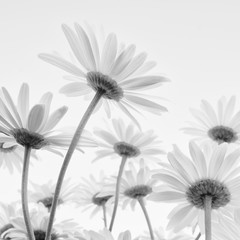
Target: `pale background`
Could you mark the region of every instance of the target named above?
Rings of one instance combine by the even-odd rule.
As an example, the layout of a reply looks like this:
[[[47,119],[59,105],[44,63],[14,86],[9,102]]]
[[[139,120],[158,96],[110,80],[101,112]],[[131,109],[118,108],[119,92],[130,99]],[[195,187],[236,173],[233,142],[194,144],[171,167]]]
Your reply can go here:
[[[158,63],[152,73],[161,74],[171,79],[171,83],[165,84],[154,92],[165,99],[161,103],[169,108],[169,113],[158,116],[146,113],[144,117],[137,116],[144,130],[151,128],[155,130],[163,142],[162,147],[169,152],[173,143],[178,144],[187,154],[187,148],[190,137],[184,135],[179,129],[186,126],[186,121],[192,119],[189,111],[189,107],[199,108],[201,99],[206,99],[214,105],[222,95],[229,97],[236,94],[239,108],[240,72],[239,64],[240,56],[240,1],[226,0],[203,0],[199,1],[191,0],[120,0],[91,0],[87,1],[79,0],[6,0],[0,0],[0,72],[1,86],[5,86],[12,95],[16,95],[23,81],[30,85],[32,104],[36,102],[44,92],[49,91],[54,92],[54,98],[52,110],[62,105],[69,105],[69,111],[59,126],[76,126],[88,103],[81,98],[68,98],[58,93],[59,88],[67,82],[61,77],[66,74],[61,70],[50,65],[40,60],[37,55],[41,53],[49,53],[56,51],[63,56],[69,57],[70,48],[61,29],[61,24],[65,23],[72,27],[75,22],[82,23],[86,22],[98,29],[103,28],[106,33],[115,32],[120,42],[136,44],[138,52],[147,51],[149,60],[154,60]],[[75,153],[66,175],[72,177],[75,182],[91,173],[97,173],[101,168],[109,174],[117,171],[120,161],[112,162],[104,159],[94,164],[90,163],[93,155],[89,149],[86,154]],[[34,181],[42,183],[49,179],[56,179],[62,159],[52,154],[41,152],[41,161],[34,163],[29,177]],[[134,236],[147,228],[141,211],[138,207],[135,212],[119,210],[115,227],[116,233],[130,228]],[[10,175],[2,169],[0,176],[1,200],[6,202],[17,197],[16,189],[20,188],[20,174]],[[163,204],[149,204],[149,210],[154,228],[166,224],[166,215],[171,208]],[[82,215],[79,210],[77,214],[81,227],[98,230],[102,225],[101,214],[90,220],[87,213]],[[104,111],[100,111],[92,117],[86,128],[90,131],[104,121],[100,120],[106,117]],[[75,212],[68,211],[64,216],[71,217]],[[125,115],[121,114],[124,119],[128,120]],[[166,156],[161,158],[166,161]]]

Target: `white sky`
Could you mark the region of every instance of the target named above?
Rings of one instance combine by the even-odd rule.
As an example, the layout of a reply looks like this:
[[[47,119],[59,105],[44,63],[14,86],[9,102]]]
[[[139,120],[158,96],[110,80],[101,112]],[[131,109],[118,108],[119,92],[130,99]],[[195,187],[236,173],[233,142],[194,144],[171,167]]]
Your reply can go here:
[[[70,49],[61,29],[61,24],[65,23],[72,27],[75,22],[82,23],[86,21],[98,29],[103,28],[106,33],[115,32],[120,42],[136,44],[138,53],[145,50],[148,54],[148,59],[154,60],[158,63],[152,73],[161,74],[171,79],[171,83],[165,84],[155,92],[168,100],[161,103],[169,108],[169,112],[161,116],[156,116],[146,113],[145,118],[139,117],[144,129],[152,128],[158,133],[166,150],[171,150],[171,144],[176,143],[181,146],[186,153],[189,137],[182,134],[179,130],[191,116],[188,110],[191,107],[199,108],[201,99],[205,99],[215,105],[217,100],[223,95],[227,96],[236,95],[239,107],[240,71],[239,65],[240,47],[240,5],[239,1],[227,0],[203,0],[199,1],[191,0],[123,0],[119,1],[113,0],[50,0],[20,0],[0,0],[0,7],[0,72],[1,86],[5,86],[13,95],[18,93],[22,81],[30,84],[32,103],[36,102],[44,92],[49,91],[54,93],[53,110],[59,106],[64,105],[69,106],[69,112],[60,125],[71,125],[76,126],[86,106],[81,98],[67,98],[57,92],[67,81],[61,77],[66,73],[42,61],[36,56],[40,53],[49,53],[56,51],[67,58]],[[72,177],[76,180],[81,176],[86,176],[91,172],[96,172],[103,168],[108,172],[117,171],[119,162],[103,162],[91,164],[91,154],[83,156],[77,152],[71,163],[67,175]],[[56,177],[62,160],[52,154],[41,153],[42,161],[36,164],[31,170],[30,177],[43,182],[45,178]],[[1,170],[3,179],[0,183],[4,201],[16,195],[8,185],[20,186],[20,175],[10,176]],[[116,229],[123,230],[128,228],[128,224],[137,219],[133,213],[119,212]],[[154,228],[164,221],[161,215],[165,216],[165,205],[157,206],[150,206]],[[106,117],[103,111],[94,115],[87,126],[88,131],[99,124],[99,119]],[[97,227],[101,226],[101,220],[97,219],[90,221],[85,216],[81,223],[86,228]],[[133,226],[135,233],[145,228],[145,222],[143,218],[138,227]],[[141,217],[142,213],[137,211],[136,215]],[[159,209],[156,215],[155,207]],[[126,118],[122,113],[121,117]]]

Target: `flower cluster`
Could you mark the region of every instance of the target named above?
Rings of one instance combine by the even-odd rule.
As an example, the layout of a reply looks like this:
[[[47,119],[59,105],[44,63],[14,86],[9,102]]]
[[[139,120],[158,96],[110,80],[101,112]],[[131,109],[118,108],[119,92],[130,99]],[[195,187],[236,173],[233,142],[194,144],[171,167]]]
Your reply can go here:
[[[69,127],[56,130],[55,128],[67,112],[68,108],[64,105],[51,113],[52,93],[46,92],[36,105],[29,107],[29,85],[23,82],[16,103],[4,86],[1,90],[0,101],[0,164],[12,174],[16,168],[22,175],[20,200],[9,204],[0,203],[0,239],[18,240],[114,240],[113,228],[119,206],[124,210],[129,206],[135,212],[137,205],[141,210],[146,221],[148,233],[140,232],[135,236],[131,233],[131,227],[118,234],[117,240],[145,239],[158,240],[191,240],[196,239],[217,240],[240,239],[240,147],[240,110],[235,113],[236,97],[231,97],[228,101],[223,97],[218,102],[217,111],[206,101],[202,100],[201,111],[192,108],[191,112],[198,122],[184,128],[184,132],[194,136],[189,145],[190,156],[185,155],[175,144],[173,150],[167,154],[167,161],[162,160],[165,153],[161,146],[161,141],[152,129],[143,131],[135,113],[144,110],[159,115],[168,110],[159,103],[152,101],[152,96],[141,92],[158,87],[163,83],[168,82],[168,78],[148,73],[157,64],[147,60],[147,53],[136,54],[136,45],[120,46],[115,34],[111,33],[104,38],[102,46],[94,31],[88,26],[83,27],[75,23],[74,30],[66,25],[61,26],[78,64],[76,64],[57,55],[47,54],[39,54],[41,59],[60,68],[71,75],[64,77],[71,81],[59,90],[67,96],[72,97],[95,94],[81,119],[75,131]],[[107,177],[102,170],[98,178],[92,174],[87,178],[80,178],[79,182],[73,183],[71,178],[65,179],[65,174],[75,149],[85,152],[81,149],[91,147],[96,155],[91,161],[110,159],[119,164],[118,173]],[[64,157],[58,179],[47,181],[43,184],[35,183],[28,179],[31,157],[37,158],[42,152],[38,150],[46,150]],[[64,207],[80,208],[90,212],[90,217],[103,219],[103,228],[98,231],[83,229],[75,219],[65,219],[59,214]],[[151,217],[147,209],[149,201],[159,203],[163,202],[176,204],[168,216],[167,232],[160,226],[152,227]],[[91,131],[84,130],[92,114],[103,106],[108,117],[106,126],[97,126]],[[119,115],[115,118],[111,115],[112,106],[116,106],[129,117],[130,124]]]

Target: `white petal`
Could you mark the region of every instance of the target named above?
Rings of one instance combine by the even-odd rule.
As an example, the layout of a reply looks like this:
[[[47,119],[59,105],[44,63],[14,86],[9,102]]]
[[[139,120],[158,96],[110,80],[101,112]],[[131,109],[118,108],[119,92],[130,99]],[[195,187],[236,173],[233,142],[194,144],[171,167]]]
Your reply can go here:
[[[44,117],[44,111],[45,113],[44,105],[42,105],[38,104],[40,105],[35,105],[31,110],[28,117],[28,129],[33,132],[37,132],[37,131],[41,125]]]
[[[90,93],[92,90],[86,83],[74,82],[67,84],[60,89],[60,93],[62,93],[66,95],[67,96],[71,97],[80,96]]]
[[[24,127],[26,127],[27,115],[28,117],[29,109],[29,88],[28,84],[24,83],[24,85],[23,83],[19,92],[18,99],[18,107],[19,113],[21,117],[22,121]]]

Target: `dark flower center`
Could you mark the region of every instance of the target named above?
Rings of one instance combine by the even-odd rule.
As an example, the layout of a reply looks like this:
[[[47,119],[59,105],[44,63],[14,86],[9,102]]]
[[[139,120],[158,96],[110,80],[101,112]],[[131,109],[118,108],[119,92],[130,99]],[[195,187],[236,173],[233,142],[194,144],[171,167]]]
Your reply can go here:
[[[17,147],[17,145],[12,146],[10,147],[6,147],[5,149],[4,145],[3,147],[4,143],[0,143],[0,152],[7,153],[14,151]]]
[[[208,179],[204,179],[196,182],[190,186],[186,193],[187,199],[188,201],[196,207],[202,209],[204,208],[204,204],[205,198],[206,196],[210,196],[212,200],[212,206],[211,204],[212,209],[217,209],[226,205],[230,202],[231,195],[227,187],[222,183],[216,180]]]
[[[114,144],[114,148],[115,152],[121,156],[124,156],[129,158],[134,157],[138,157],[136,156],[140,155],[140,150],[136,147],[133,145],[129,144],[125,142],[118,142]]]
[[[53,197],[46,197],[46,198],[39,200],[38,203],[42,203],[47,209],[48,207],[48,211],[52,210],[51,209],[52,204],[53,200]],[[63,200],[59,198],[58,201],[58,205],[62,204],[63,202]]]
[[[234,142],[238,139],[236,134],[233,130],[233,129],[228,127],[222,126],[216,126],[212,128],[208,131],[208,136],[220,144],[224,142],[230,143]]]
[[[147,196],[149,194],[152,192],[152,188],[150,186],[146,185],[137,185],[135,186],[134,186],[124,191],[124,195],[125,195],[131,198],[136,199]]]
[[[42,230],[35,230],[34,232],[35,240],[45,240],[46,232]],[[51,240],[55,240],[58,239],[58,235],[54,233],[52,233],[51,236]]]
[[[108,99],[113,99],[111,100],[119,101],[123,96],[123,92],[122,88],[119,87],[116,81],[110,78],[110,77],[99,72],[93,72],[93,71],[87,73],[87,78],[86,78],[88,83],[96,92],[99,91],[103,93],[103,95],[102,96]]]
[[[112,195],[108,195],[103,197],[98,197],[96,196],[100,193],[96,193],[92,198],[92,202],[98,206],[104,206],[108,200],[112,197]]]
[[[48,145],[48,143],[45,138],[41,135],[37,133],[33,132],[30,131],[24,128],[19,128],[21,129],[16,129],[12,130],[13,137],[14,137],[19,144],[25,147],[30,147],[34,149],[39,149],[47,145]]]

